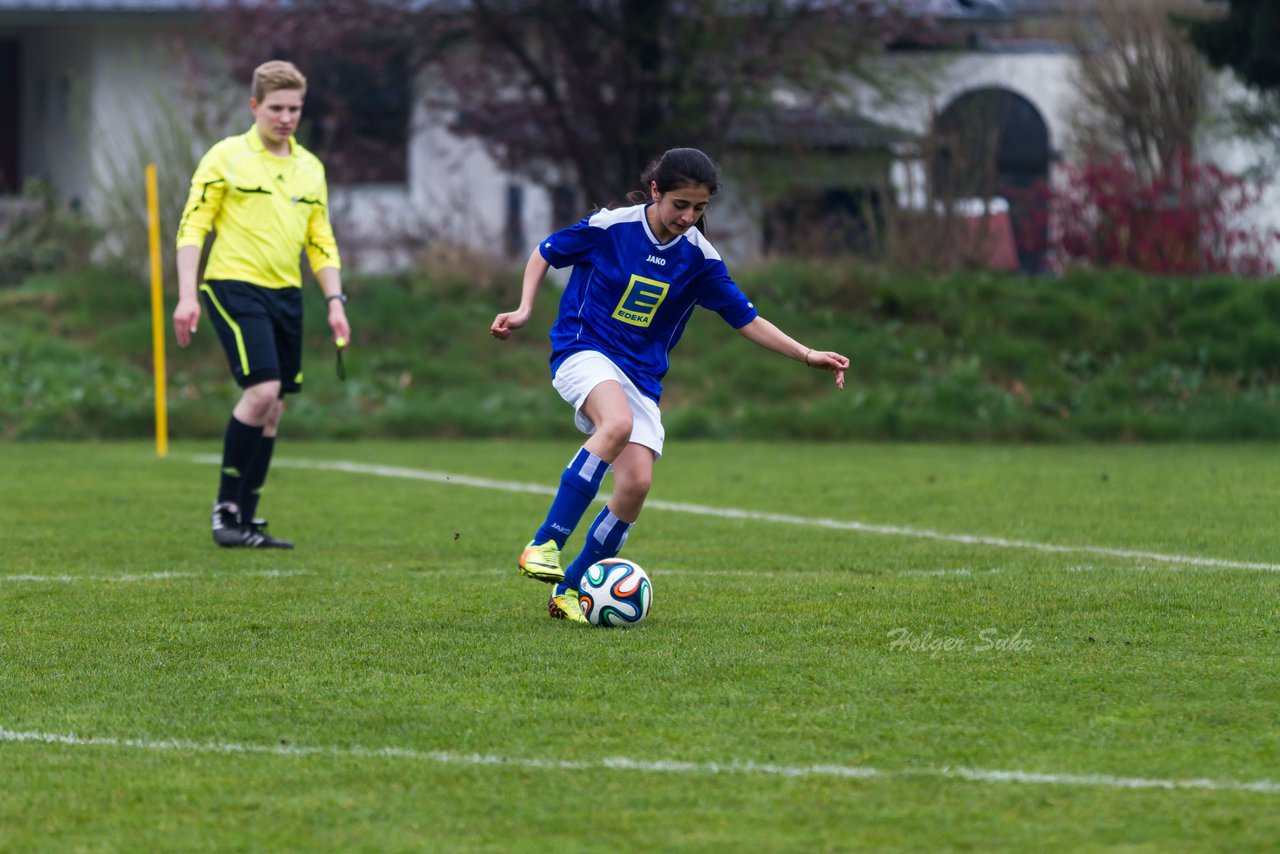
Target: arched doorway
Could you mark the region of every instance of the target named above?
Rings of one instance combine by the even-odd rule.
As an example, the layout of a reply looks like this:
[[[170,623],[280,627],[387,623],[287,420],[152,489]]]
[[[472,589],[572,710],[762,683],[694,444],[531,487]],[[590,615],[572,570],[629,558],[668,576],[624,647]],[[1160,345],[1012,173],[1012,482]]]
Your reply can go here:
[[[945,199],[1004,197],[1008,204],[1020,269],[1029,272],[1042,271],[1047,244],[1047,187],[1051,152],[1048,127],[1037,107],[1024,97],[1004,88],[988,87],[967,91],[956,97],[938,115],[934,129],[935,138],[931,172],[934,196]]]

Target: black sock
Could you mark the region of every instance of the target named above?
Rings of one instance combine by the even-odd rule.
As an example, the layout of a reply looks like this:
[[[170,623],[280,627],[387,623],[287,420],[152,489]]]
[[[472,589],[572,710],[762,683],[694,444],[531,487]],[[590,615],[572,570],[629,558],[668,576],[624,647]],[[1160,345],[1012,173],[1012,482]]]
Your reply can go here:
[[[262,440],[263,426],[253,427],[240,422],[234,415],[230,418],[225,434],[221,476],[218,497],[218,503],[233,503],[239,505],[244,477],[249,470]]]
[[[259,442],[257,450],[243,477],[240,504],[243,522],[247,524],[254,518],[269,468],[276,437],[263,436]]]

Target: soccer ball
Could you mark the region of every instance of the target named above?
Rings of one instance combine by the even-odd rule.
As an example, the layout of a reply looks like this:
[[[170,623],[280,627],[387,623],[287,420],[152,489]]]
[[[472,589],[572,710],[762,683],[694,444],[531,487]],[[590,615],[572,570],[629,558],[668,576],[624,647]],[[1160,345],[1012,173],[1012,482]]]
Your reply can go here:
[[[592,625],[606,627],[635,625],[643,620],[650,611],[653,595],[652,583],[644,569],[634,562],[611,557],[594,564],[588,568],[579,585],[579,601],[583,613]]]

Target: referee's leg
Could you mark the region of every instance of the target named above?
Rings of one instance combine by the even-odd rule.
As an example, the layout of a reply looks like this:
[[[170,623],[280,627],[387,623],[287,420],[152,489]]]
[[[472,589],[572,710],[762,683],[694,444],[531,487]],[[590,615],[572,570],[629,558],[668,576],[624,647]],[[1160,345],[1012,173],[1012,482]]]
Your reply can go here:
[[[280,379],[275,396],[267,410],[257,451],[246,471],[241,486],[240,499],[241,517],[246,530],[246,544],[256,547],[291,548],[293,543],[272,536],[266,532],[266,520],[257,518],[258,506],[270,467],[280,421],[285,408],[284,396],[301,391],[302,377],[302,300],[300,290],[292,288],[259,292],[270,319],[275,361]]]
[[[241,414],[249,418],[262,417],[261,433],[254,452],[249,459],[240,483],[239,500],[241,527],[244,539],[242,545],[253,548],[293,549],[293,543],[267,533],[265,520],[255,519],[258,503],[272,456],[279,423],[284,407],[281,381],[261,383],[245,389],[233,415],[233,421],[239,419],[240,407],[245,407]]]
[[[246,525],[252,525],[256,517],[258,505],[270,466],[281,417],[285,408],[283,394],[277,392],[277,398],[270,404],[262,430],[262,435],[255,454],[246,471],[241,486],[239,503],[243,520]]]
[[[253,462],[260,452],[265,428],[280,392],[281,381],[273,378],[244,387],[240,398],[233,409],[224,438],[223,456],[218,495],[212,514],[213,539],[220,546],[248,546],[250,519],[242,516],[242,491],[246,476],[250,475]]]
[[[269,380],[244,388],[232,414],[243,423],[262,429],[265,436],[268,423],[271,427],[271,434],[274,435],[279,418],[279,411],[281,382],[277,380]]]

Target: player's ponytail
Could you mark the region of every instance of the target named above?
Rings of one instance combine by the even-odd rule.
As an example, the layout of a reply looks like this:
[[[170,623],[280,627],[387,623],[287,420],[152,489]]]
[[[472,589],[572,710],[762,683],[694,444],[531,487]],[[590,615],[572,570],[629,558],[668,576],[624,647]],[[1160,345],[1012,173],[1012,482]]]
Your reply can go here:
[[[696,148],[674,148],[667,151],[658,159],[649,164],[640,177],[643,190],[630,193],[627,198],[637,204],[648,202],[650,184],[656,184],[658,192],[663,193],[685,187],[700,186],[707,188],[713,197],[721,187],[719,169],[709,156]],[[706,235],[706,218],[704,214],[694,225]]]

